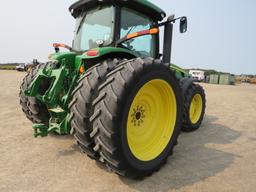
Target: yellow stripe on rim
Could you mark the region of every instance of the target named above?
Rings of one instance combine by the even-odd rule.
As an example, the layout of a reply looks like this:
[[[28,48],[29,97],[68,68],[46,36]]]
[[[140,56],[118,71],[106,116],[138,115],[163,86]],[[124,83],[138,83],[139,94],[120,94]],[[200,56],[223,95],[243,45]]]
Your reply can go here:
[[[200,94],[195,94],[193,98],[192,99],[189,109],[189,115],[191,123],[196,124],[199,120],[201,116],[203,106],[203,102],[202,98]]]
[[[142,161],[149,161],[154,159],[158,157],[164,150],[167,146],[173,134],[174,129],[176,122],[177,110],[177,106],[175,94],[171,86],[165,81],[160,79],[155,79],[157,80],[152,80],[147,83],[139,90],[132,103],[129,112],[127,123],[127,134],[128,144],[131,151],[136,158]]]

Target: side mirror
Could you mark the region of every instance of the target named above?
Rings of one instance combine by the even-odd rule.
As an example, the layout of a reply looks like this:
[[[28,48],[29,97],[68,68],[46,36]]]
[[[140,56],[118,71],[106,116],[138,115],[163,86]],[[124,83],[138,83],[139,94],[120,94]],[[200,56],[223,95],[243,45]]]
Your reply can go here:
[[[187,21],[187,17],[182,17],[180,20],[180,33],[184,33],[187,32],[187,25],[188,27]]]

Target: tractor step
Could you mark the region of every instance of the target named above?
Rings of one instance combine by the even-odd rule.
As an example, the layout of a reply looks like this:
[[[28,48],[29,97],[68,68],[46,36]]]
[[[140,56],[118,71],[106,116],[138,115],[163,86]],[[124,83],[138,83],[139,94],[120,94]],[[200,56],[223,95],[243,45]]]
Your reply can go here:
[[[58,129],[54,127],[55,128],[50,128],[48,127],[44,124],[33,124],[34,133],[34,137],[39,137],[37,136],[45,137],[49,135],[49,133],[50,133],[54,132]]]

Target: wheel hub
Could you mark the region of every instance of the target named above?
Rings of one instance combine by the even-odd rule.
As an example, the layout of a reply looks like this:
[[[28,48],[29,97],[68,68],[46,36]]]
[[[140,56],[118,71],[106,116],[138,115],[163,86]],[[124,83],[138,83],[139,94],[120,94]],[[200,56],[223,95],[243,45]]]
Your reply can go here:
[[[142,126],[140,125],[144,123],[144,121],[145,117],[146,119],[145,111],[145,107],[141,106],[142,105],[137,105],[136,107],[132,109],[133,111],[133,113],[131,115],[131,123],[135,126]]]

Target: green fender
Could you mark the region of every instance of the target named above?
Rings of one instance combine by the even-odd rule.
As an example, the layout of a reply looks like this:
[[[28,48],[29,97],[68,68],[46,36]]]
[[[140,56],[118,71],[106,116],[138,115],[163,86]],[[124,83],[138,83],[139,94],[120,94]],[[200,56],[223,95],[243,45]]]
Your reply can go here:
[[[88,51],[98,51],[98,54],[95,56],[88,56],[86,51],[83,55],[83,59],[92,59],[102,57],[106,55],[112,54],[114,55],[123,54],[127,56],[132,58],[136,57],[140,57],[139,56],[136,52],[128,50],[128,49],[116,47],[104,47],[100,48],[95,48]]]

